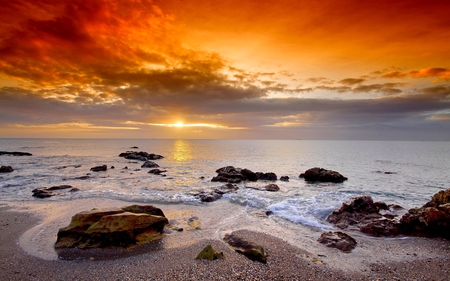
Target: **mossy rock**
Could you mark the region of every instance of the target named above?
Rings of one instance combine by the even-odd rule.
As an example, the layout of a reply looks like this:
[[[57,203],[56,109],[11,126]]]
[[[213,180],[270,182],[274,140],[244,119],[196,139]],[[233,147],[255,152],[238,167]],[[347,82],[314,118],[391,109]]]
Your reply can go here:
[[[215,251],[213,247],[211,245],[207,245],[197,256],[196,259],[207,259],[211,261],[215,260],[216,259],[223,258],[223,254],[224,253]]]

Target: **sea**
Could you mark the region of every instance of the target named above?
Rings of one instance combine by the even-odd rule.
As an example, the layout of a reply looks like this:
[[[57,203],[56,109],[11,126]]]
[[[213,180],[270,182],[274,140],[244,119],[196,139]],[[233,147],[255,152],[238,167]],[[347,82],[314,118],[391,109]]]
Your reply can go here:
[[[14,172],[0,174],[0,200],[8,202],[55,201],[61,202],[87,198],[98,200],[109,199],[143,203],[199,205],[212,204],[199,201],[195,194],[203,190],[211,190],[223,184],[211,181],[219,168],[227,166],[250,169],[255,172],[273,172],[279,177],[288,175],[289,181],[275,181],[281,191],[271,192],[258,190],[253,187],[262,187],[269,182],[243,182],[236,184],[239,188],[236,192],[223,195],[221,199],[245,208],[248,212],[259,211],[271,211],[272,215],[295,224],[326,229],[331,227],[326,221],[327,216],[351,198],[360,195],[370,195],[374,200],[399,205],[407,209],[422,206],[437,192],[450,188],[450,142],[410,141],[324,141],[302,140],[205,140],[117,139],[0,139],[0,151],[11,151],[30,152],[32,156],[0,155],[0,166],[13,166]],[[299,175],[314,166],[337,171],[349,179],[342,183],[305,182]],[[154,160],[165,172],[161,175],[150,174],[148,168],[140,168],[144,162],[122,158],[119,154],[128,151],[142,151],[162,155],[164,159]],[[69,185],[79,190],[75,192],[63,192],[59,195],[43,199],[32,196],[34,188]],[[107,171],[93,172],[89,168],[107,164]]]

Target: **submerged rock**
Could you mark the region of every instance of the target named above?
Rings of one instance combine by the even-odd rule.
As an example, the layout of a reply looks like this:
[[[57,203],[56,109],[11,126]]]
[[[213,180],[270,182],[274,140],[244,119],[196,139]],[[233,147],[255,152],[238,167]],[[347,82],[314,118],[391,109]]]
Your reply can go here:
[[[27,152],[14,152],[0,151],[0,155],[5,155],[20,156],[32,156],[32,154]]]
[[[152,206],[144,206],[135,205],[118,209],[120,208],[113,208],[102,210],[92,210],[79,213],[73,216],[69,225],[59,230],[57,236],[56,249],[67,248],[81,248],[79,249],[92,248],[121,247],[128,248],[147,243],[161,237],[164,227],[169,222],[161,210]]]
[[[262,246],[257,245],[251,242],[245,240],[232,233],[233,234],[226,234],[223,240],[231,246],[235,251],[244,255],[251,260],[260,262],[265,263],[267,262],[267,254]]]
[[[0,173],[9,173],[14,171],[15,170],[11,167],[13,166],[1,166],[0,169]]]
[[[304,178],[307,181],[313,182],[317,181],[322,182],[326,182],[341,183],[346,180],[348,180],[348,178],[335,171],[329,170],[328,170],[321,168],[316,167],[310,169],[299,175],[300,178]]]
[[[143,161],[154,160],[158,160],[164,158],[163,156],[151,153],[143,152],[144,151],[139,152],[133,151],[126,151],[128,152],[121,153],[120,152],[119,157],[123,157],[126,159],[138,160]]]
[[[216,259],[223,258],[223,254],[224,253],[215,251],[213,247],[211,245],[207,245],[197,256],[196,259],[207,259],[211,261],[215,260]]]
[[[70,185],[58,185],[60,186],[45,187],[37,188],[33,190],[32,191],[33,195],[32,196],[39,198],[45,198],[62,194],[59,192],[54,192],[57,191],[69,189],[70,189],[69,192],[74,192],[80,190],[77,188],[72,188],[72,186]]]
[[[104,165],[100,166],[96,166],[89,169],[94,172],[106,171],[107,169],[107,165]]]
[[[356,240],[347,234],[342,232],[337,231],[339,232],[330,232],[324,233],[319,237],[318,242],[324,244],[328,247],[336,248],[344,252],[350,253],[348,252],[350,252],[355,248],[357,244]]]
[[[141,168],[156,168],[160,167],[159,165],[154,162],[150,161],[146,161],[145,163],[141,165]]]
[[[203,202],[212,202],[222,198],[223,194],[234,192],[238,190],[239,189],[236,185],[229,183],[226,184],[218,187],[213,190],[204,190],[193,194],[196,198],[200,199]]]
[[[162,173],[167,172],[167,170],[162,170],[155,168],[157,169],[151,169],[148,173],[154,174],[156,175],[160,175]]]

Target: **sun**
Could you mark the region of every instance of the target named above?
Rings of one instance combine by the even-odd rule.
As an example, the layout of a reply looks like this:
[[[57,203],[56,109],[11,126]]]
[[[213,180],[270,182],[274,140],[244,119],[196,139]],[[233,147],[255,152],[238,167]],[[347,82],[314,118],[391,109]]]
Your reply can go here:
[[[173,124],[173,126],[179,128],[181,128],[185,125],[181,122],[176,122],[178,123]]]

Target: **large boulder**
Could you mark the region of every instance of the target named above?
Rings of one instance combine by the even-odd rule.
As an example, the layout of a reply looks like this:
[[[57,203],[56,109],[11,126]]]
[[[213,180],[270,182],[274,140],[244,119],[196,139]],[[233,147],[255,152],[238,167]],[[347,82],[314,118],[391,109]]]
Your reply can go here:
[[[337,232],[330,232],[324,233],[319,237],[318,242],[322,243],[328,247],[336,248],[344,252],[350,253],[348,252],[350,252],[355,248],[357,244],[356,240],[347,234],[339,231]]]
[[[11,167],[13,166],[1,166],[0,169],[0,173],[9,173],[14,171],[15,170]]]
[[[334,211],[328,216],[327,221],[334,224],[339,228],[344,229],[350,226],[354,226],[364,233],[374,236],[395,236],[400,234],[400,224],[399,219],[404,209],[397,205],[387,205],[382,202],[373,202],[373,200],[368,194],[350,199],[348,202],[344,203],[340,209]]]
[[[135,205],[122,208],[113,208],[102,210],[93,210],[79,213],[73,216],[69,225],[59,230],[57,236],[57,241],[54,247],[58,249],[65,248],[78,248],[82,249],[89,248],[99,248],[118,247],[129,248],[143,244],[161,238],[164,227],[169,222],[161,210],[152,206],[144,206]]]
[[[304,178],[306,181],[313,182],[326,182],[341,183],[346,180],[348,179],[348,178],[335,171],[329,170],[328,170],[321,168],[316,167],[310,169],[299,175],[300,178]]]
[[[273,173],[268,173],[256,172],[256,173],[248,169],[236,168],[232,166],[227,166],[216,170],[217,175],[210,180],[213,182],[218,182],[239,183],[242,181],[251,181],[264,180],[277,181],[277,175]]]
[[[243,239],[236,235],[237,234],[226,234],[223,239],[227,243],[232,247],[235,251],[244,255],[251,260],[260,262],[265,263],[267,262],[267,254],[262,246],[253,243],[249,241]]]
[[[414,236],[435,237],[440,237],[450,239],[450,189],[436,193],[429,202],[420,208],[414,208],[409,210],[401,219],[402,232],[405,234]]]

